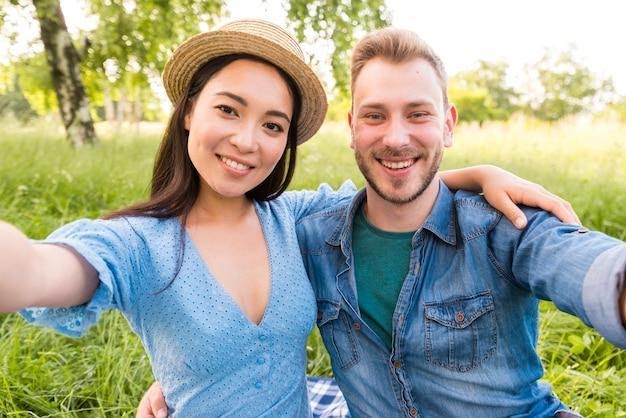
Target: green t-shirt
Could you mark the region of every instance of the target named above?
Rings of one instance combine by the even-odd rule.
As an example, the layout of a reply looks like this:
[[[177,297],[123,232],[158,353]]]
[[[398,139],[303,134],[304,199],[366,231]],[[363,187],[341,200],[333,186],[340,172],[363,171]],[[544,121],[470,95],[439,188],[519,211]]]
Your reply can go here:
[[[370,224],[365,217],[362,205],[354,218],[352,241],[356,282],[359,307],[363,321],[379,336],[390,351],[392,344],[392,320],[398,297],[409,268],[411,243],[414,232],[407,232],[399,233],[383,231]]]

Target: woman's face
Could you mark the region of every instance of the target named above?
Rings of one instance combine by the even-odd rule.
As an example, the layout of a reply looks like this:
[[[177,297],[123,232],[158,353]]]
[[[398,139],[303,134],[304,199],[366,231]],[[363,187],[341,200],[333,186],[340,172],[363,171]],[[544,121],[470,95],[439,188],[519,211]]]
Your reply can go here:
[[[287,84],[275,68],[267,64],[241,58],[227,65],[210,78],[191,105],[185,117],[185,128],[189,131],[188,144],[189,156],[201,179],[200,197],[229,198],[239,198],[266,179],[279,161],[285,149],[293,110],[293,100]]]

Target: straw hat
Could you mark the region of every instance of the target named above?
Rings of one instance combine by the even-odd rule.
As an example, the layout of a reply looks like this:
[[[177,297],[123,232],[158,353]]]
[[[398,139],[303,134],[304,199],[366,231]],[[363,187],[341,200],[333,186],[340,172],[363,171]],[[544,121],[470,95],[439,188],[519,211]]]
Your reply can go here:
[[[297,123],[298,132],[297,143],[301,144],[315,134],[323,122],[327,108],[326,96],[322,84],[317,76],[305,62],[302,51],[294,37],[277,25],[261,20],[238,20],[225,25],[217,30],[198,34],[188,39],[175,50],[165,65],[163,76],[164,87],[172,103],[176,103],[188,87],[192,77],[199,68],[210,60],[221,56],[242,53],[258,56],[282,69],[293,79],[300,93],[302,106]]]

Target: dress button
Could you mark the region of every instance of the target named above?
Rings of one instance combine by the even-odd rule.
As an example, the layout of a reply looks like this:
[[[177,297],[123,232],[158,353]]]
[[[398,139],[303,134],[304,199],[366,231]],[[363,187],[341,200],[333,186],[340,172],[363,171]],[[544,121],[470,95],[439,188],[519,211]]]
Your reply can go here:
[[[258,359],[257,357],[257,364],[261,365],[265,363],[265,359],[263,357],[259,357]]]
[[[262,387],[262,382],[258,381],[255,384],[255,388],[257,389],[261,389]]]
[[[461,323],[465,320],[465,316],[463,311],[460,311],[455,314],[455,320],[457,323]]]
[[[259,340],[261,341],[265,341],[267,338],[268,337],[264,334],[260,334],[262,335],[259,335]]]
[[[409,412],[411,416],[415,417],[416,415],[417,417],[417,411],[415,407],[412,407]]]

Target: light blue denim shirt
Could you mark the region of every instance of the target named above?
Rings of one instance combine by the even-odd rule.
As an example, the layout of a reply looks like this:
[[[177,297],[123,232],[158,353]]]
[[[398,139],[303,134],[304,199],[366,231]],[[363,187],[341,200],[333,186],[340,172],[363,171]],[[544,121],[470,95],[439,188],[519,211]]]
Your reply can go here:
[[[453,193],[440,181],[440,191],[433,209],[421,228],[414,234],[409,270],[401,290],[393,317],[393,339],[391,352],[360,317],[354,273],[351,240],[353,217],[366,196],[362,189],[350,203],[341,203],[299,219],[296,230],[305,264],[317,298],[318,310],[317,322],[329,353],[336,378],[354,417],[552,417],[557,411],[566,409],[547,384],[539,382],[544,370],[536,350],[538,331],[538,299],[552,300],[559,309],[577,316],[617,346],[626,347],[626,333],[619,314],[618,295],[623,285],[626,266],[626,244],[607,236],[562,223],[545,211],[524,209],[529,221],[526,229],[519,231],[480,196],[465,192]]]

